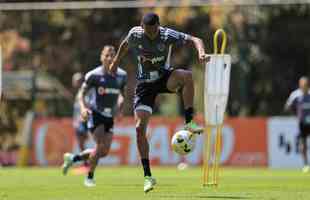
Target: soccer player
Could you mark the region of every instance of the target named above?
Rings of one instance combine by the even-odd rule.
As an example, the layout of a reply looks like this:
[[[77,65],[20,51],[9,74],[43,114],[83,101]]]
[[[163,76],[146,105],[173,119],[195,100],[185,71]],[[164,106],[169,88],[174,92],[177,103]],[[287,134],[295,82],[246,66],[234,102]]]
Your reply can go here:
[[[202,128],[197,125],[193,120],[193,115],[194,111],[193,107],[194,89],[192,76],[192,72],[188,70],[170,68],[170,59],[173,47],[178,47],[186,44],[194,46],[198,53],[199,60],[204,63],[208,57],[205,52],[204,44],[201,39],[172,29],[160,26],[159,18],[157,14],[153,13],[149,13],[143,16],[140,26],[133,27],[129,32],[126,38],[122,41],[114,59],[110,66],[110,73],[115,74],[117,67],[123,58],[127,53],[130,48],[138,60],[137,81],[134,103],[135,118],[137,138],[137,144],[143,166],[145,179],[144,184],[144,192],[151,191],[156,182],[151,173],[149,161],[149,146],[146,135],[147,124],[152,113],[155,99],[159,93],[177,93],[181,95],[183,99],[185,108],[185,129],[198,133],[202,132]]]
[[[287,101],[285,106],[287,110],[290,109],[294,112],[295,112],[298,118],[299,122],[299,131],[298,140],[300,140],[301,141],[297,144],[301,144],[302,158],[303,156],[304,163],[303,172],[307,173],[310,169],[307,156],[307,139],[310,134],[310,97],[309,80],[308,78],[303,76],[299,80],[299,88],[292,92],[289,97]]]
[[[95,149],[88,149],[76,155],[69,153],[64,154],[63,173],[67,174],[68,169],[76,162],[84,160],[88,160],[90,164],[90,168],[87,176],[84,182],[85,186],[90,187],[95,187],[94,174],[99,158],[107,156],[111,145],[112,139],[113,118],[117,111],[118,103],[118,99],[123,93],[127,79],[127,75],[125,71],[119,68],[118,67],[115,76],[111,76],[108,72],[108,68],[112,61],[115,55],[115,48],[109,45],[105,45],[101,53],[101,59],[102,65],[87,73],[80,92],[79,100],[81,108],[81,115],[84,120],[87,120],[88,129],[92,135],[96,143]],[[89,97],[89,102],[85,103],[85,98],[86,92]]]
[[[87,124],[87,122],[81,119],[81,112],[79,98],[79,94],[81,86],[83,82],[83,77],[82,73],[78,72],[76,72],[72,77],[72,86],[76,89],[78,89],[78,91],[76,95],[73,110],[73,126],[75,130],[76,136],[78,143],[80,151],[81,152],[85,150],[85,143],[88,137]],[[87,162],[84,162],[84,163],[86,167]]]

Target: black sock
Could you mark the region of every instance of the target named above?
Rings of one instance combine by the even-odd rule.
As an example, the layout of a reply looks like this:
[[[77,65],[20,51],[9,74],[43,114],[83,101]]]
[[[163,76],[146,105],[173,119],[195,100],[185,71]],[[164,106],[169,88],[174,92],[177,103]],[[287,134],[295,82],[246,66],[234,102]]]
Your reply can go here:
[[[149,161],[149,159],[141,159],[142,164],[143,166],[144,172],[144,176],[151,176],[150,166]]]
[[[83,158],[79,155],[74,155],[73,160],[73,162],[81,161],[82,159]]]
[[[90,179],[93,179],[94,175],[94,172],[88,172],[88,177],[86,178]]]
[[[189,108],[185,109],[185,122],[186,124],[192,121],[193,117],[194,111],[193,107],[187,107]]]

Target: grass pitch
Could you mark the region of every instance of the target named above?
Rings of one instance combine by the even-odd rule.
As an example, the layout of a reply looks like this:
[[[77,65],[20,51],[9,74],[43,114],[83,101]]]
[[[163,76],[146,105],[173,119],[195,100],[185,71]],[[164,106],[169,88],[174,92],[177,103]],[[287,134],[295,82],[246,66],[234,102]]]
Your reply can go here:
[[[158,183],[153,191],[147,194],[143,194],[143,183],[142,170],[140,166],[136,167],[99,167],[96,174],[96,182],[97,186],[94,188],[85,188],[83,185],[84,175],[75,175],[71,172],[66,176],[62,176],[60,168],[0,168],[0,200],[137,200],[148,199],[152,200],[173,199],[183,200],[222,199],[261,199],[302,200],[310,199],[310,174],[304,174],[297,170],[280,170],[232,168],[222,168],[220,176],[220,184],[218,188],[202,188],[201,168],[191,168],[181,171],[177,170],[176,167],[153,167],[153,174],[156,178]]]

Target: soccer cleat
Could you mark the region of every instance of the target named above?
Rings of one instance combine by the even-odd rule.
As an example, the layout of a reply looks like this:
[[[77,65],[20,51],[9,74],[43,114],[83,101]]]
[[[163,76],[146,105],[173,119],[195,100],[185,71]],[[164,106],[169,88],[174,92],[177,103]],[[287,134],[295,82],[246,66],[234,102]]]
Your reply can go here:
[[[91,179],[87,177],[84,181],[84,185],[87,187],[95,187],[96,185],[94,179]]]
[[[71,153],[65,153],[63,157],[64,157],[64,162],[62,168],[63,174],[66,175],[69,169],[73,164],[73,159],[74,155]]]
[[[199,134],[203,133],[203,127],[201,127],[194,122],[192,121],[190,122],[186,124],[185,123],[184,129],[189,131],[195,134]]]
[[[153,190],[153,186],[156,185],[156,180],[153,178],[149,176],[147,176],[145,177],[144,186],[144,192],[146,193],[152,190]]]
[[[302,170],[304,174],[305,173],[308,173],[310,170],[310,166],[309,165],[305,165]]]

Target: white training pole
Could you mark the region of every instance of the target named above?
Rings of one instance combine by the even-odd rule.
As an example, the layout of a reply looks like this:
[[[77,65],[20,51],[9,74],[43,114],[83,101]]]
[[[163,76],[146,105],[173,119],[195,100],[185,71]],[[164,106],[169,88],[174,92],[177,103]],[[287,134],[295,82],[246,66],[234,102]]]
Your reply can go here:
[[[228,54],[224,54],[226,46],[227,39],[225,31],[221,29],[216,31],[214,38],[214,54],[210,55],[210,60],[205,66],[205,74],[204,97],[204,107],[206,134],[205,139],[204,156],[204,161],[203,173],[204,179],[203,186],[217,186],[219,177],[219,167],[220,163],[222,130],[224,119],[224,115],[226,108],[228,99],[230,84],[231,56]],[[218,45],[218,36],[222,33],[222,46],[219,52]],[[210,158],[213,164],[212,168],[209,166]],[[215,135],[213,138],[212,135],[214,129],[215,131]],[[208,176],[211,174],[211,177]]]

